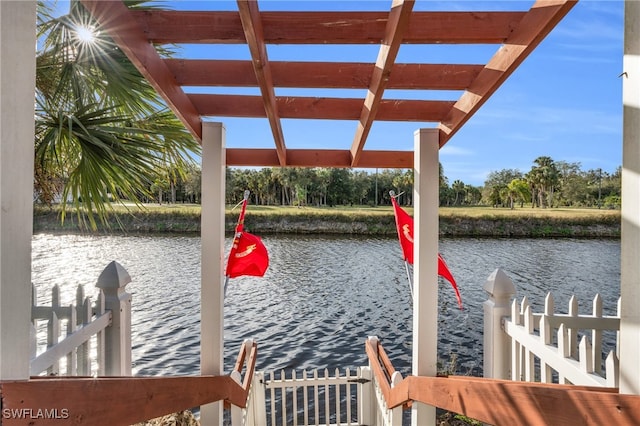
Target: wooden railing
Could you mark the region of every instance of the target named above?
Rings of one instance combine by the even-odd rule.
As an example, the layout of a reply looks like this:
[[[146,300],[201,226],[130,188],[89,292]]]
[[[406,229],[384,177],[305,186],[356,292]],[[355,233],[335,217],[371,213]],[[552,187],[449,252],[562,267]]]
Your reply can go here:
[[[96,378],[41,376],[33,377],[27,381],[10,381],[0,382],[0,396],[2,401],[1,420],[2,426],[27,425],[55,425],[66,424],[100,426],[128,425],[217,401],[224,401],[232,406],[244,407],[251,387],[257,349],[256,343],[243,344],[238,359],[247,360],[244,379],[241,385],[231,376],[155,377],[100,377]],[[234,373],[243,370],[234,367]]]
[[[377,340],[368,339],[365,346],[375,381],[380,384],[387,408],[392,409],[418,402],[441,408],[483,422],[498,426],[519,424],[536,425],[600,425],[604,424],[627,425],[637,425],[640,418],[640,396],[619,394],[617,389],[596,387],[521,382],[462,376],[435,377],[409,376],[395,383],[390,381],[382,361],[386,356]]]
[[[393,426],[402,426],[403,408],[407,408],[409,404],[408,400],[397,406],[390,404],[395,404],[395,400],[392,399],[392,389],[403,380],[402,375],[396,371],[377,337],[372,336],[368,338],[365,344],[365,350],[369,360],[369,367],[373,374],[373,389],[375,397],[374,413],[376,420],[376,425]]]
[[[230,376],[240,387],[237,391],[242,391],[236,395],[233,395],[229,398],[225,399],[225,408],[230,409],[231,413],[232,425],[240,425],[251,424],[254,415],[252,411],[246,409],[249,403],[250,390],[255,373],[255,367],[257,359],[257,345],[255,341],[247,339],[242,344],[237,357],[236,362]],[[242,375],[244,370],[244,378]]]

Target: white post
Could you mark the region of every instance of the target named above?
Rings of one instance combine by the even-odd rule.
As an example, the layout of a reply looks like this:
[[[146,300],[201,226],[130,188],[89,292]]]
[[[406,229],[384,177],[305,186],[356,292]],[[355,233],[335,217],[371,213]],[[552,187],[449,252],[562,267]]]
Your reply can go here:
[[[438,210],[439,206],[439,129],[420,129],[414,133],[414,267],[413,334],[413,356],[412,374],[416,376],[437,376],[437,348],[438,286],[437,265],[439,226]],[[435,425],[435,407],[415,402],[412,406],[412,425],[417,426]]]
[[[365,380],[358,384],[358,418],[359,424],[366,425],[370,425],[374,424],[375,412],[375,394],[373,388],[373,375],[370,366],[360,367],[360,377]]]
[[[625,1],[624,57],[623,64],[623,144],[622,189],[621,252],[621,290],[620,355],[620,393],[640,394],[640,363],[638,359],[640,352],[640,2]]]
[[[0,62],[2,66],[0,73],[0,276],[0,380],[27,380],[29,375],[31,304],[31,248],[33,209],[34,104],[35,90],[36,1],[0,1]]]
[[[201,219],[201,375],[223,375],[223,346],[224,306],[223,283],[225,199],[225,129],[221,122],[203,122],[202,157],[202,196]],[[222,401],[201,406],[201,425],[222,425],[223,415]]]
[[[483,377],[510,380],[511,354],[511,342],[509,336],[505,333],[502,323],[502,318],[511,314],[511,299],[515,294],[516,290],[512,281],[502,269],[497,268],[488,278],[483,287],[489,295],[489,299],[483,303],[484,315],[484,324],[483,347],[484,351],[483,370]]]
[[[112,312],[112,324],[105,329],[105,362],[104,371],[106,376],[130,376],[132,372],[131,351],[131,294],[126,291],[126,285],[132,281],[126,269],[116,261],[112,261],[102,272],[99,277],[96,286],[101,289],[104,295],[104,308]]]

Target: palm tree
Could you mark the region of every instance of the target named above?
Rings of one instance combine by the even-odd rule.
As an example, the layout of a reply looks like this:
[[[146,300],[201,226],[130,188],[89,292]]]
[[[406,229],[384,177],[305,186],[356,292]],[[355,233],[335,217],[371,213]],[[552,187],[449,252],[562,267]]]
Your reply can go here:
[[[143,197],[152,198],[149,188],[158,177],[170,173],[183,173],[200,153],[200,146],[163,102],[150,85],[108,36],[100,32],[97,24],[77,0],[71,0],[69,14],[54,18],[44,2],[38,4],[38,38],[40,45],[37,54],[35,141],[35,190],[45,202],[51,202],[56,191],[61,191],[62,221],[69,204],[77,209],[79,223],[96,229],[96,218],[105,224],[113,202],[129,200],[140,206]],[[139,6],[140,2],[133,2],[131,7]]]
[[[524,201],[530,197],[529,186],[526,180],[522,179],[513,179],[507,186],[510,208],[514,210],[514,204],[516,200],[520,202],[522,208]]]
[[[454,206],[458,204],[460,194],[464,194],[465,192],[465,185],[462,181],[458,180],[455,180],[452,185],[452,190],[454,191],[455,195]]]
[[[553,195],[554,189],[557,185],[559,180],[559,174],[555,164],[554,160],[547,156],[541,156],[534,160],[535,165],[528,174],[528,179],[536,191],[539,198],[539,203],[540,207],[545,208],[548,206],[553,207]]]

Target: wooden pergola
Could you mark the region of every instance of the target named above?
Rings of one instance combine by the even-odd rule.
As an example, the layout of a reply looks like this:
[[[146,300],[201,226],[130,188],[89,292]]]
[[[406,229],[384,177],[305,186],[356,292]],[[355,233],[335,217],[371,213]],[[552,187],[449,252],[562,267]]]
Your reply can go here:
[[[229,148],[226,152],[226,164],[230,166],[275,166],[391,168],[412,168],[413,151],[384,151],[364,149],[374,121],[416,122],[416,129],[429,122],[438,129],[440,146],[445,145],[514,71],[577,2],[573,0],[536,1],[528,11],[464,12],[421,12],[413,10],[415,1],[393,0],[390,10],[360,12],[326,11],[319,12],[297,11],[260,12],[258,1],[237,0],[237,11],[181,11],[159,10],[131,11],[120,1],[81,1],[160,94],[196,138],[202,140],[202,119],[208,117],[237,117],[268,119],[274,145],[272,149]],[[353,120],[353,132],[344,136],[344,149],[289,149],[281,123],[284,119]],[[496,44],[496,52],[486,64],[397,63],[396,59],[401,46],[412,45]],[[366,63],[343,62],[338,59],[322,62],[270,61],[267,53],[269,45],[298,45],[303,52],[305,45],[380,45],[377,57]],[[217,48],[223,44],[245,44],[250,52],[251,60],[187,59],[162,59],[153,46],[165,44],[200,44],[209,58],[215,58]],[[326,89],[367,89],[365,98],[278,96],[275,91],[281,88]],[[427,91],[457,91],[463,94],[457,99],[444,100],[385,97],[385,89],[403,89]],[[184,90],[186,86],[239,88],[258,87],[262,96],[190,93]],[[203,8],[216,7],[216,2],[200,2]],[[519,1],[504,5],[521,6]]]
[[[2,67],[0,128],[0,200],[2,207],[0,230],[0,397],[5,407],[31,407],[57,398],[53,389],[65,389],[65,395],[74,395],[73,420],[76,424],[109,424],[123,412],[132,421],[201,403],[202,424],[221,424],[223,399],[241,406],[244,390],[222,372],[223,325],[222,262],[224,252],[224,183],[226,166],[349,167],[414,168],[415,221],[412,379],[386,395],[400,405],[412,399],[413,425],[435,424],[433,403],[499,423],[492,415],[506,405],[516,415],[549,409],[537,400],[555,398],[553,413],[561,419],[569,407],[577,414],[587,411],[611,420],[623,414],[633,421],[640,411],[640,307],[640,219],[640,29],[640,3],[625,2],[625,45],[623,185],[621,265],[620,390],[583,389],[569,391],[549,385],[499,383],[488,379],[436,379],[438,211],[438,152],[506,80],[575,4],[575,0],[537,0],[528,10],[480,12],[474,11],[438,12],[414,11],[415,0],[393,0],[390,10],[371,12],[317,11],[259,11],[258,1],[238,0],[236,11],[133,11],[121,1],[81,1],[159,93],[203,147],[201,330],[201,375],[196,377],[35,379],[29,377],[30,256],[33,210],[32,201],[35,70],[35,1],[0,2],[1,61],[17,66]],[[343,149],[288,149],[282,124],[283,119],[353,120],[353,131],[345,136]],[[379,45],[379,54],[366,63],[331,61],[323,62],[269,61],[266,48],[273,44]],[[404,44],[496,44],[495,54],[484,64],[397,63],[397,54]],[[226,116],[267,119],[273,140],[273,149],[225,148],[225,130],[221,122]],[[413,151],[384,150],[365,149],[374,121],[416,122]],[[209,48],[211,59],[163,59],[153,46],[168,43],[197,43]],[[277,96],[278,88],[366,89],[364,98]],[[460,91],[457,100],[387,98],[385,90]],[[218,60],[213,53],[220,44],[247,44],[252,60]],[[188,93],[187,87],[258,87],[260,95]],[[100,418],[91,417],[99,400],[118,398],[119,411],[105,409]],[[494,407],[486,397],[499,394],[502,404]],[[18,419],[4,419],[7,424],[24,424]],[[521,2],[502,2],[502,6],[521,6]],[[197,4],[217,7],[214,1]]]

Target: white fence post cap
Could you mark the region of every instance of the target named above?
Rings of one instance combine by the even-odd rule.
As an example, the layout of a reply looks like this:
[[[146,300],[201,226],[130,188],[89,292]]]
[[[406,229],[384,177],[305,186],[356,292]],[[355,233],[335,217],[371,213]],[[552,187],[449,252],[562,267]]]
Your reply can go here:
[[[500,267],[490,274],[487,280],[484,284],[483,289],[492,296],[499,298],[502,296],[510,296],[515,294],[516,290],[512,280],[510,278]]]
[[[124,288],[127,284],[131,282],[131,278],[125,268],[116,261],[112,261],[107,265],[98,278],[96,287],[103,289],[115,289]]]

